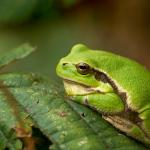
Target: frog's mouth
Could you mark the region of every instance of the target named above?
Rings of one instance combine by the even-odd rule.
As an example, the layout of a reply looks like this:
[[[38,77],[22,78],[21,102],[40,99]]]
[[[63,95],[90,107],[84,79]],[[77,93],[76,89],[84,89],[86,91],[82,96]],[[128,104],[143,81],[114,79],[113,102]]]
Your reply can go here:
[[[73,81],[71,80],[65,79],[63,80],[64,84],[64,87],[66,91],[69,96],[78,95],[85,95],[95,93],[102,93],[102,92],[98,90],[94,87],[91,87],[84,84]]]

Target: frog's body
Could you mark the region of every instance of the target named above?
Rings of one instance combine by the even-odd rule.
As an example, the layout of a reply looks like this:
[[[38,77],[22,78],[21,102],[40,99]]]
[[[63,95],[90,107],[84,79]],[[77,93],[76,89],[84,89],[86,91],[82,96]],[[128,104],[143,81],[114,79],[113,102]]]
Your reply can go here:
[[[103,114],[104,119],[106,120],[122,131],[135,138],[141,141],[150,145],[150,72],[141,65],[136,62],[124,57],[119,56],[108,52],[103,51],[91,50],[82,44],[78,44],[72,48],[71,53],[67,56],[61,59],[57,67],[57,74],[64,79],[65,87],[66,91],[68,95],[72,96],[75,101],[85,104],[99,111]]]

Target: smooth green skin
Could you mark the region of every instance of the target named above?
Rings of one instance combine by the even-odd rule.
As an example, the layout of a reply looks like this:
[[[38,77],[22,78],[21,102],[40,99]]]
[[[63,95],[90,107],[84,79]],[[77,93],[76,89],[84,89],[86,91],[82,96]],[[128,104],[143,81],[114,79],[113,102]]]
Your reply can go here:
[[[128,135],[141,141],[149,145],[150,145],[150,72],[145,68],[141,65],[134,61],[124,57],[104,51],[98,50],[91,50],[84,45],[80,44],[76,44],[72,49],[70,53],[65,57],[61,59],[57,66],[56,71],[61,78],[73,81],[71,84],[65,84],[65,88],[68,95],[72,96],[75,101],[80,103],[85,104],[99,111],[103,114],[108,114],[112,115],[120,112],[125,113],[125,103],[128,108],[133,111],[137,113],[142,120],[140,124],[140,128],[136,124],[130,123],[130,126],[119,126],[111,121],[106,117],[103,118],[105,119],[124,132]],[[125,92],[127,94],[127,98],[125,102],[116,94],[110,84],[101,82],[96,80],[94,76],[91,74],[86,75],[82,75],[78,73],[75,65],[81,62],[87,63],[90,67],[105,73],[115,84],[121,92]],[[95,92],[87,92],[86,87],[83,90],[82,84],[92,88]],[[97,93],[96,90],[97,88],[104,93]],[[128,125],[128,120],[121,120],[123,121]],[[66,66],[62,64],[67,63]],[[80,83],[80,85],[77,84]]]

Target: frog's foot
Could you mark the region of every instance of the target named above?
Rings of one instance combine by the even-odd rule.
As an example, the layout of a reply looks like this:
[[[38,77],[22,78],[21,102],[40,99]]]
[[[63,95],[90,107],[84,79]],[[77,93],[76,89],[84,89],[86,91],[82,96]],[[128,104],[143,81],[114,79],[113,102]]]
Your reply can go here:
[[[143,143],[150,145],[150,138],[144,133],[142,128],[139,125],[135,124],[129,120],[125,119],[127,118],[122,118],[121,116],[115,115],[103,115],[103,118],[114,126],[127,134],[127,135],[137,139],[137,140],[142,142]]]

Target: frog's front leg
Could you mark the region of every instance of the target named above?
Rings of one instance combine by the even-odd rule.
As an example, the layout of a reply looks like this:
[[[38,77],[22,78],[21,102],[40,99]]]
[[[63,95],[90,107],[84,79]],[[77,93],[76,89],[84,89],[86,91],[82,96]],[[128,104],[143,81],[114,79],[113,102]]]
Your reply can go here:
[[[72,97],[72,99],[79,103],[84,104],[92,108],[93,108],[98,111],[103,113],[104,114],[117,114],[123,112],[125,108],[124,104],[120,97],[114,93],[106,93],[104,94],[98,93],[94,94],[84,95],[77,95]]]

